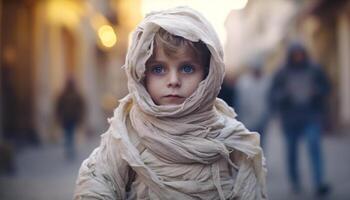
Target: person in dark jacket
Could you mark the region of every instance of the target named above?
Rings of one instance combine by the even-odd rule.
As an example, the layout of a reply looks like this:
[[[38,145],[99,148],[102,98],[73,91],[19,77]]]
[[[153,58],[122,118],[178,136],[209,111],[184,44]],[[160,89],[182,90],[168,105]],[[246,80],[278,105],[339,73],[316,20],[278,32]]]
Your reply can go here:
[[[321,145],[322,121],[325,109],[325,102],[330,90],[330,86],[329,81],[321,67],[310,60],[306,50],[300,43],[293,43],[288,50],[287,59],[285,64],[275,75],[273,79],[269,97],[271,105],[271,109],[279,114],[286,141],[288,170],[288,173],[292,188],[296,192],[301,191],[300,177],[298,169],[298,146],[301,139],[305,138],[308,148],[313,178],[316,194],[321,195],[326,195],[329,191],[329,186],[324,181],[324,174]]]
[[[234,108],[235,106],[235,99],[236,97],[234,84],[233,85],[232,81],[224,80],[221,86],[220,93],[219,91],[218,97],[225,101],[230,107]]]
[[[56,107],[56,111],[57,117],[62,126],[64,130],[64,135],[65,153],[67,159],[74,159],[75,155],[74,138],[76,128],[82,120],[85,110],[85,104],[83,98],[77,89],[74,81],[72,78],[68,78],[64,89],[62,93],[58,98]]]

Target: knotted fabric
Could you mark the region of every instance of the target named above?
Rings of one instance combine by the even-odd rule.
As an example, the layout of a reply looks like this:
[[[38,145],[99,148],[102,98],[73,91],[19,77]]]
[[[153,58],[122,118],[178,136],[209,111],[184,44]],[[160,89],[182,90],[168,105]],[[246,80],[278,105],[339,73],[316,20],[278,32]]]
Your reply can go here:
[[[264,158],[259,143],[259,135],[249,131],[239,122],[235,118],[236,114],[226,103],[216,97],[219,92],[224,76],[223,51],[218,38],[213,28],[203,16],[196,11],[187,7],[177,7],[172,9],[149,13],[134,31],[124,67],[127,73],[129,94],[121,100],[119,105],[114,112],[114,116],[109,119],[110,127],[107,132],[103,135],[101,144],[82,165],[77,183],[76,198],[90,196],[114,199],[193,199],[266,199]],[[194,42],[201,41],[206,44],[211,54],[209,72],[207,76],[199,85],[195,92],[180,105],[156,105],[144,87],[145,69],[145,64],[153,52],[153,41],[155,34],[161,27],[170,33]],[[128,166],[136,173],[137,180],[132,186],[129,195],[124,191],[130,176],[126,175]],[[227,177],[221,174],[222,163],[227,163],[228,168],[236,173]],[[203,169],[181,174],[194,166]],[[136,140],[131,138],[131,133],[135,133]],[[93,192],[87,189],[94,185]],[[107,186],[113,188],[108,191]]]

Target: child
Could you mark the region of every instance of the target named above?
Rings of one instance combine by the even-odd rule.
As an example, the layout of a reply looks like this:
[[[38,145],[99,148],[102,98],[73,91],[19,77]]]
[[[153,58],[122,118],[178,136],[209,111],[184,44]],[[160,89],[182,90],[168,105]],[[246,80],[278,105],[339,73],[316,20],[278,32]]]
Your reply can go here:
[[[223,52],[217,36],[210,24],[197,12],[187,7],[179,7],[172,9],[151,13],[142,21],[133,34],[133,41],[128,51],[125,67],[128,79],[129,95],[122,99],[114,114],[113,118],[109,119],[110,127],[102,136],[101,144],[82,165],[78,176],[75,194],[75,199],[200,199],[266,199],[265,176],[265,169],[263,165],[263,154],[259,144],[258,134],[250,132],[239,122],[235,120],[235,112],[221,100],[217,98],[224,75]]]

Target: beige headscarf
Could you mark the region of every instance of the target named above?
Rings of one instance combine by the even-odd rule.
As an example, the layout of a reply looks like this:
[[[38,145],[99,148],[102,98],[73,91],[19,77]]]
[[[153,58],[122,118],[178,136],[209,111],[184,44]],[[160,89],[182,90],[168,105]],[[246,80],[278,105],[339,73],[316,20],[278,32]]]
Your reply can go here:
[[[111,126],[103,138],[100,148],[94,152],[81,168],[77,183],[76,195],[88,194],[82,180],[87,180],[86,175],[87,171],[91,170],[91,165],[95,166],[101,174],[112,174],[113,192],[120,193],[119,198],[125,198],[126,194],[123,188],[128,180],[123,180],[122,175],[115,172],[121,167],[129,166],[134,170],[141,181],[152,191],[153,199],[205,199],[209,198],[197,186],[185,181],[180,182],[168,181],[163,177],[159,177],[155,171],[145,164],[140,155],[140,146],[153,154],[156,158],[165,163],[174,163],[174,169],[184,167],[188,164],[199,164],[211,166],[211,181],[204,183],[209,189],[212,185],[216,189],[219,199],[266,199],[265,180],[265,170],[263,166],[263,155],[259,143],[259,137],[257,133],[249,132],[242,124],[235,120],[235,112],[225,103],[216,97],[219,92],[224,76],[223,52],[218,38],[213,28],[201,14],[187,7],[179,7],[172,9],[149,13],[133,33],[132,44],[129,48],[125,66],[128,80],[129,95],[122,99],[114,114],[113,118],[109,119]],[[153,54],[153,38],[160,27],[172,34],[181,36],[191,41],[195,42],[200,40],[206,44],[211,54],[209,73],[205,80],[201,82],[195,92],[180,105],[155,105],[143,84],[146,60]],[[233,191],[225,191],[220,179],[219,160],[224,158],[231,167],[238,170]],[[138,138],[138,145],[130,139],[130,132],[135,132]],[[115,164],[117,158],[121,160],[127,164]],[[234,154],[238,155],[236,160],[230,161]],[[101,188],[100,193],[107,194],[106,189]],[[169,170],[169,176],[173,173]]]

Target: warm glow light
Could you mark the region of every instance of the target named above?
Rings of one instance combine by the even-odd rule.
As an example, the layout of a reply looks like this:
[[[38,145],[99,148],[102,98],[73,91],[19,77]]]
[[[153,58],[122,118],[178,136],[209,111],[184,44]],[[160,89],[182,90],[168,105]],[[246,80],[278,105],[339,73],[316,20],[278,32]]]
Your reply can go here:
[[[113,28],[111,26],[107,25],[102,25],[98,30],[98,35],[103,46],[109,48],[115,45],[117,41],[117,37],[115,32]]]
[[[102,26],[106,24],[108,24],[108,22],[106,18],[102,15],[99,13],[94,13],[90,20],[92,27],[96,30],[98,30]]]
[[[226,39],[226,30],[224,24],[226,19],[228,15],[232,10],[236,10],[245,8],[246,4],[247,4],[248,0],[214,0],[216,1],[210,0],[175,0],[177,1],[171,0],[142,0],[142,12],[143,16],[152,11],[160,10],[170,8],[177,6],[188,6],[202,13],[210,22],[214,27],[218,34],[223,45]]]
[[[49,0],[51,1],[46,1],[47,14],[47,18],[51,23],[56,24],[63,24],[69,26],[75,26],[78,24],[83,11],[81,6],[77,3],[73,1],[65,0]]]

